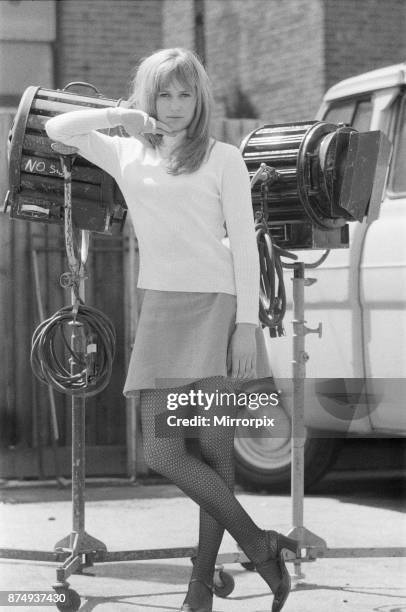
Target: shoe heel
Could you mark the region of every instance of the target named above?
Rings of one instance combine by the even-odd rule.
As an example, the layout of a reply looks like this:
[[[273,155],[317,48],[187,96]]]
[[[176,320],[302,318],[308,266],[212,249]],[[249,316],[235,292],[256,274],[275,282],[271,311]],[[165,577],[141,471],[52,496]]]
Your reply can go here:
[[[298,555],[299,549],[299,545],[298,541],[288,537],[281,534],[278,534],[278,547],[280,550],[284,548],[289,550],[297,555]]]

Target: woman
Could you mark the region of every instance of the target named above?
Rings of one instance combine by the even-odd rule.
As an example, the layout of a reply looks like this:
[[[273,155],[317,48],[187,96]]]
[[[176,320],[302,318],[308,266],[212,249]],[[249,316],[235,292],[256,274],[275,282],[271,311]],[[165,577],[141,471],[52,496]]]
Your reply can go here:
[[[272,612],[280,611],[289,593],[290,580],[282,555],[282,547],[296,552],[297,542],[272,531],[262,531],[251,519],[234,496],[233,444],[234,427],[213,425],[212,415],[235,416],[237,408],[235,392],[243,380],[269,374],[258,316],[259,292],[259,265],[252,210],[249,176],[239,149],[210,137],[212,101],[209,79],[197,57],[185,48],[159,50],[141,63],[135,76],[133,94],[126,108],[91,109],[63,114],[48,121],[46,128],[50,138],[78,148],[80,154],[112,175],[123,192],[138,240],[140,257],[138,286],[144,290],[143,302],[124,392],[127,396],[139,391],[145,458],[151,468],[169,478],[200,506],[199,542],[187,594],[181,610],[185,612],[210,612],[212,608],[214,565],[225,528],[234,537],[274,593]],[[176,410],[176,416],[205,416],[194,431],[199,443],[200,459],[188,452],[185,429],[169,427],[168,398],[181,400],[181,393],[200,398],[217,398],[208,405],[191,401]],[[102,134],[97,130],[122,126],[131,138]],[[232,401],[220,402],[215,391],[227,392]]]

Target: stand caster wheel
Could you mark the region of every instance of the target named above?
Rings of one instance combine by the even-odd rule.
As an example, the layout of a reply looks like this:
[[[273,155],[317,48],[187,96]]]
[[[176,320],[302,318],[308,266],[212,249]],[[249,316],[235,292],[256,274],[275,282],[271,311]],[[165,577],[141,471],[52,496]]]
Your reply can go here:
[[[64,612],[76,612],[80,607],[81,603],[81,599],[79,595],[75,590],[71,589],[58,589],[58,595],[65,595],[64,601],[60,601],[56,603],[57,609]]]
[[[220,571],[215,571],[214,578],[214,594],[219,597],[224,598],[231,594],[235,586],[235,582],[232,576],[222,570],[218,570]]]
[[[240,565],[245,569],[248,571],[256,571],[254,563],[250,562],[251,561],[247,561],[245,562],[241,562]],[[241,553],[242,551],[242,550],[240,546],[238,546],[238,549]]]
[[[254,572],[256,571],[254,563],[250,562],[243,562],[242,561],[241,566],[248,571]]]

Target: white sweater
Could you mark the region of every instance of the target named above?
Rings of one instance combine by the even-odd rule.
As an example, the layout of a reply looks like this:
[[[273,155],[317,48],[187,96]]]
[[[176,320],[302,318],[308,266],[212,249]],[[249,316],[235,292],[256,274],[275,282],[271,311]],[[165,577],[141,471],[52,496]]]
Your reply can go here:
[[[123,193],[138,241],[140,258],[138,287],[166,291],[203,292],[221,292],[237,295],[237,311],[236,322],[259,324],[259,258],[255,236],[249,176],[244,160],[236,147],[222,142],[216,141],[206,162],[195,173],[172,175],[167,173],[164,160],[157,149],[145,146],[138,139],[106,135],[96,131],[120,125],[120,108],[109,108],[74,111],[58,115],[47,122],[46,129],[49,138],[78,148],[80,155],[112,175]],[[227,229],[227,240],[224,223]]]

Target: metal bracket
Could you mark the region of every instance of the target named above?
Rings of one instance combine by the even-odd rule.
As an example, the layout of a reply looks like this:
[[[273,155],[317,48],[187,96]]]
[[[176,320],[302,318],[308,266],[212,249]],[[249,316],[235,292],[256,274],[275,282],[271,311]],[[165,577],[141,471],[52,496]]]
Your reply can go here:
[[[52,150],[59,154],[60,155],[67,156],[71,156],[76,155],[79,149],[76,147],[69,146],[64,144],[60,142],[52,142],[51,145]]]
[[[318,337],[321,338],[322,336],[322,323],[320,322],[317,328],[309,328],[303,325],[304,335],[311,334],[311,333],[318,334]]]

